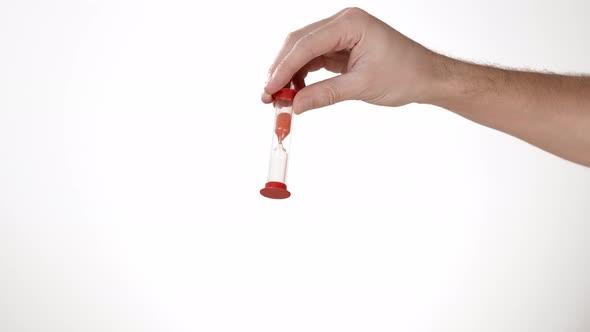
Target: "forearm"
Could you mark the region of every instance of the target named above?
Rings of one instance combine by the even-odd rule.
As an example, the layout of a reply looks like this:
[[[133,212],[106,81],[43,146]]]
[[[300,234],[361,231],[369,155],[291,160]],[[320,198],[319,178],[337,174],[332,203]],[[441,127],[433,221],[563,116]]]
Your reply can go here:
[[[566,159],[585,165],[590,167],[590,77],[581,77],[514,71],[471,64],[440,56],[434,68],[431,88],[432,93],[423,102],[443,107],[480,124],[503,131]]]

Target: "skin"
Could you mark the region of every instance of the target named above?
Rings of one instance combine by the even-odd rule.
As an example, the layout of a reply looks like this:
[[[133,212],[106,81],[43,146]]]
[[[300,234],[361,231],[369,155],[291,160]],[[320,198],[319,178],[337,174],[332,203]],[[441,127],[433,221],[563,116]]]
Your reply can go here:
[[[269,71],[269,77],[261,98],[264,103],[272,102],[272,94],[293,81],[299,92],[296,96],[293,107],[296,114],[330,105],[347,100],[360,100],[376,105],[396,107],[412,103],[429,104],[445,108],[477,123],[508,133],[565,159],[590,167],[590,77],[558,75],[508,70],[459,61],[431,51],[400,33],[383,22],[358,8],[347,8],[331,17],[309,25],[289,35]],[[304,79],[308,73],[324,68],[340,75],[305,87]]]

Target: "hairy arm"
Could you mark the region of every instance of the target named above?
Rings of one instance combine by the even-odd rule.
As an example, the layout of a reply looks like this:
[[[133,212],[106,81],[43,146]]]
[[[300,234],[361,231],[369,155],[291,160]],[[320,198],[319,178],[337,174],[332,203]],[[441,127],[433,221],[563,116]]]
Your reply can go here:
[[[443,107],[480,124],[499,130],[519,138],[561,157],[590,167],[590,77],[576,76],[568,76],[530,72],[514,71],[468,63],[439,55],[433,67],[432,92],[423,102]]]

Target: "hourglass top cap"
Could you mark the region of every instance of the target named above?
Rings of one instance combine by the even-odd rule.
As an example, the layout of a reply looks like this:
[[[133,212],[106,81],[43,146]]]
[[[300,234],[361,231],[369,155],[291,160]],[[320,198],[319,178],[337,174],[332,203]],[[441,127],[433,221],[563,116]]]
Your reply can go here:
[[[297,92],[297,90],[288,88],[282,88],[274,94],[273,95],[273,102],[275,102],[278,100],[288,100],[293,101]]]

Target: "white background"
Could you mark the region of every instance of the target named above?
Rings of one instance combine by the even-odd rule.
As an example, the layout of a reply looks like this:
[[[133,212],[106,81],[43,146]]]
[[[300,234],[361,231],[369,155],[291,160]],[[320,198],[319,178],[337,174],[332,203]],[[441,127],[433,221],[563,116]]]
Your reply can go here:
[[[329,1],[31,1],[1,0],[0,5],[0,332],[56,331],[407,331],[582,331],[590,328],[590,170],[560,159],[513,138],[434,107],[415,105],[389,110],[354,101],[297,116],[294,123],[288,184],[293,196],[284,202],[265,199],[258,194],[266,179],[273,117],[272,107],[258,102],[268,67],[287,33],[351,5],[360,6],[428,47],[449,55],[484,63],[565,73],[590,73],[590,4],[586,1],[387,0],[356,3]],[[322,73],[310,76],[312,81],[328,76]]]

